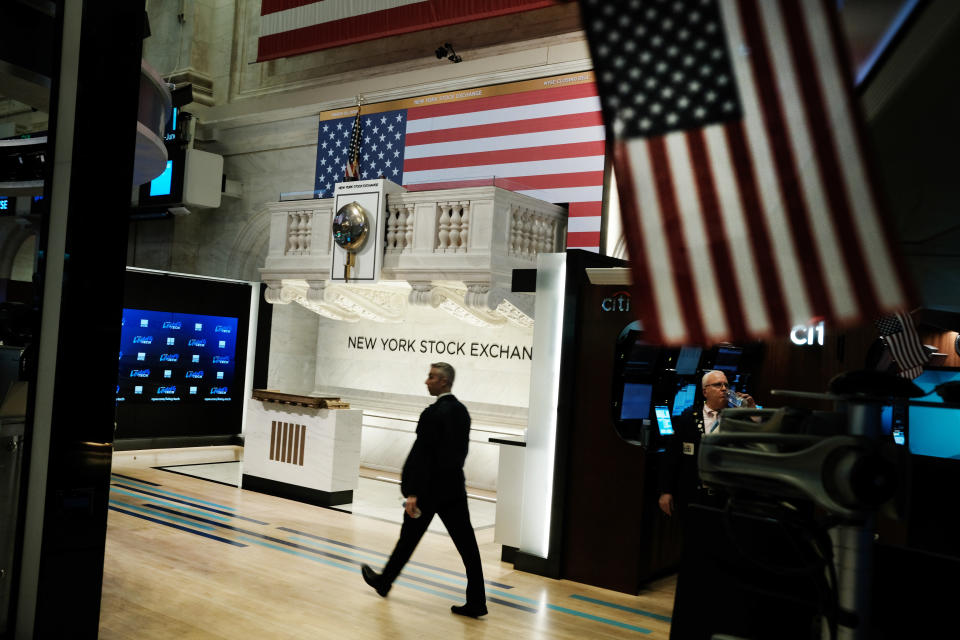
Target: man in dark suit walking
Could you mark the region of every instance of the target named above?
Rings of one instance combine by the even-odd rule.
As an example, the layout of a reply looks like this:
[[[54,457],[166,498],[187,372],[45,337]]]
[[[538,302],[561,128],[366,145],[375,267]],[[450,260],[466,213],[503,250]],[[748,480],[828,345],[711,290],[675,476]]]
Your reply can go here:
[[[468,448],[470,417],[466,407],[451,394],[455,373],[451,365],[441,362],[432,364],[426,382],[427,390],[438,399],[421,413],[416,430],[417,437],[403,466],[401,478],[401,492],[406,499],[404,517],[399,539],[382,573],[378,574],[367,564],[362,565],[362,577],[381,597],[386,597],[393,583],[412,554],[435,514],[439,515],[464,563],[467,577],[466,604],[450,607],[454,614],[477,617],[487,614],[485,591],[479,549],[469,516],[463,467]]]

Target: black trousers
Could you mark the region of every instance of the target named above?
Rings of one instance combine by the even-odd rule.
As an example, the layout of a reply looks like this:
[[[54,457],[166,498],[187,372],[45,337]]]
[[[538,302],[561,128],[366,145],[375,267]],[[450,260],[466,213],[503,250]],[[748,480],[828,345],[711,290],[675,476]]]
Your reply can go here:
[[[382,573],[382,579],[388,584],[392,584],[408,561],[420,540],[426,531],[435,514],[440,517],[464,563],[467,577],[466,602],[472,605],[485,605],[486,600],[480,555],[474,531],[470,521],[466,495],[441,506],[435,511],[421,509],[422,513],[419,518],[411,518],[405,512],[399,539]]]

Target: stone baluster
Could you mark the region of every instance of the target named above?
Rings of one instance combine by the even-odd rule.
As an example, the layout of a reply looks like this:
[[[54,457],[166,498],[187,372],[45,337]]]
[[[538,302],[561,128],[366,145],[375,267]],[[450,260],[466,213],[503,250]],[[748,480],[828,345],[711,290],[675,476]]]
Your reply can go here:
[[[387,253],[395,252],[397,248],[397,237],[398,219],[399,213],[397,207],[390,207],[387,214],[386,249]]]
[[[404,226],[402,227],[404,230],[404,251],[412,251],[414,234],[414,218],[415,206],[412,204],[407,204],[404,208]]]
[[[541,248],[542,225],[542,221],[540,216],[535,213],[532,217],[532,225],[531,256],[535,256],[540,252]]]
[[[515,208],[511,213],[511,228],[509,248],[509,253],[512,255],[518,255],[520,251],[520,240],[521,214],[520,210]]]
[[[298,217],[296,213],[287,213],[287,240],[285,253],[289,254],[296,251]]]
[[[460,239],[461,213],[458,205],[451,206],[450,217],[449,246],[449,250],[453,252],[459,251]]]
[[[532,238],[532,217],[530,211],[524,208],[522,217],[521,238],[521,255],[525,257],[529,258],[531,254]]]
[[[302,254],[306,245],[307,229],[307,213],[302,211],[297,215],[299,216],[298,231],[298,252]]]
[[[449,248],[450,226],[450,212],[451,208],[448,203],[438,203],[441,209],[438,228],[438,249],[445,252],[448,246]]]
[[[311,212],[304,212],[305,222],[305,232],[304,245],[303,249],[305,254],[310,254],[312,243],[312,226],[313,216]]]
[[[462,209],[461,221],[460,238],[461,249],[465,252],[467,251],[469,236],[469,228],[470,224],[469,215],[470,204],[469,201],[461,203]]]

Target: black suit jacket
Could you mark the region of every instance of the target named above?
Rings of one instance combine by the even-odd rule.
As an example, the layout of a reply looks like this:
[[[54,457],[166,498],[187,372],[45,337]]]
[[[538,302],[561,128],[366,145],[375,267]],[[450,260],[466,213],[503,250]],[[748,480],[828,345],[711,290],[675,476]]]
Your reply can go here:
[[[660,493],[671,493],[678,505],[685,505],[694,499],[700,483],[697,462],[701,438],[704,430],[702,409],[703,403],[687,409],[673,421],[675,434],[667,438],[660,466],[659,481]]]
[[[434,511],[453,500],[465,498],[465,482],[463,467],[468,448],[470,425],[470,416],[465,406],[451,394],[439,398],[421,413],[416,430],[417,437],[404,464],[401,477],[401,491],[404,496],[415,495],[421,508]]]

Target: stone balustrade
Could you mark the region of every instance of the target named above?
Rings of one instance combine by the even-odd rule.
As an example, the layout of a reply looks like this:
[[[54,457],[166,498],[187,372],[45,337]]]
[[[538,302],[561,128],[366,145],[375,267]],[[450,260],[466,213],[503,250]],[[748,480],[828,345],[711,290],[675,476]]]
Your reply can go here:
[[[436,191],[404,192],[389,196],[382,219],[385,229],[381,280],[396,285],[400,280],[409,283],[408,303],[458,308],[456,313],[473,323],[515,322],[533,313],[531,296],[509,295],[512,269],[534,267],[538,253],[565,251],[566,213],[565,208],[493,186]],[[357,300],[372,299],[369,285],[330,285],[333,198],[276,202],[268,205],[271,218],[269,248],[261,279],[268,285],[267,300],[273,303],[298,302],[321,314],[345,320],[378,317],[377,309],[357,309]],[[330,306],[346,296],[332,294],[333,289],[352,288],[351,308]],[[398,310],[392,307],[382,317],[395,318]]]

